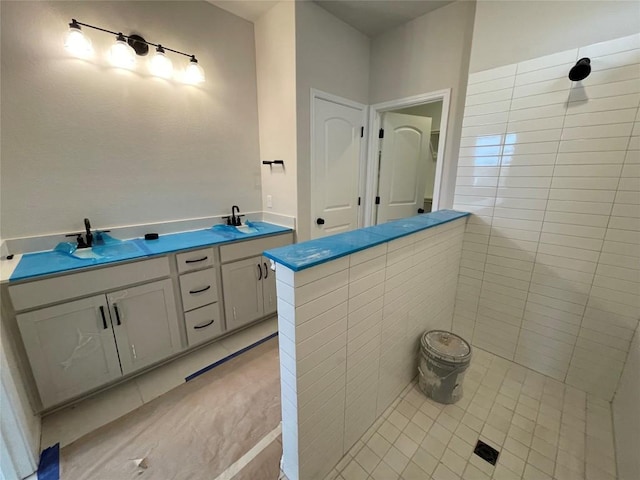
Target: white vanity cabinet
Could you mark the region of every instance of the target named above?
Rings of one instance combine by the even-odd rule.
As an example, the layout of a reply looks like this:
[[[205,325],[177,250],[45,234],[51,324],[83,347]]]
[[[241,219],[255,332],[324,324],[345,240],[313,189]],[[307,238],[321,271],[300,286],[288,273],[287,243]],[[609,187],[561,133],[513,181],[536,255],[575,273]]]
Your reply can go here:
[[[224,298],[225,317],[228,330],[232,330],[258,319],[276,312],[277,302],[275,288],[275,273],[270,268],[270,260],[260,254],[264,251],[292,243],[292,234],[274,236],[219,247],[222,261],[222,279]]]
[[[174,291],[167,257],[152,259],[12,285],[8,288],[14,307],[18,312],[16,320],[44,409],[81,395],[181,351],[180,326],[176,308]]]
[[[218,337],[224,333],[218,300],[219,272],[217,249],[211,248],[205,248],[175,255],[180,275],[180,293],[184,312],[187,341],[190,347]]]
[[[129,374],[168,357],[181,350],[179,328],[172,285],[171,280],[167,279],[114,292],[107,295],[111,316],[115,340],[117,346],[123,375]]]
[[[51,406],[100,386],[122,376],[107,301],[104,294],[34,311],[17,316],[18,324],[44,408]]]
[[[263,294],[262,283],[262,257],[258,256],[243,260],[230,263],[222,266],[222,278],[224,289],[224,299],[226,323],[229,330],[235,329],[260,318],[264,316]]]

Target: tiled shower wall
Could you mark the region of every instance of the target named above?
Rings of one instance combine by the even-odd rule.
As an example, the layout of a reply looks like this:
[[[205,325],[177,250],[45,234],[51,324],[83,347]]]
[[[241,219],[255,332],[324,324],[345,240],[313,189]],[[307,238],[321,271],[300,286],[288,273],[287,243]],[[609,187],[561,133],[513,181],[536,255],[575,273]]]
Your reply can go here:
[[[475,345],[608,400],[612,399],[640,314],[640,34],[476,73],[469,76],[454,208],[473,212],[465,233],[453,328]],[[572,82],[566,77],[571,67],[582,57],[591,57],[592,74],[582,82]]]

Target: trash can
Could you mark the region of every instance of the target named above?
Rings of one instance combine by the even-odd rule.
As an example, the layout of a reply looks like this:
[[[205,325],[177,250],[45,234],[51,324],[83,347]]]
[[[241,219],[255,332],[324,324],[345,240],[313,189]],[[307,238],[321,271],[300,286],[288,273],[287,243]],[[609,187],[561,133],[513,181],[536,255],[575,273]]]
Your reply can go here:
[[[471,347],[463,338],[450,332],[439,330],[425,332],[421,338],[421,344],[419,364],[419,387],[426,395],[438,403],[449,404],[456,403],[463,395],[462,385],[464,374],[471,362]]]

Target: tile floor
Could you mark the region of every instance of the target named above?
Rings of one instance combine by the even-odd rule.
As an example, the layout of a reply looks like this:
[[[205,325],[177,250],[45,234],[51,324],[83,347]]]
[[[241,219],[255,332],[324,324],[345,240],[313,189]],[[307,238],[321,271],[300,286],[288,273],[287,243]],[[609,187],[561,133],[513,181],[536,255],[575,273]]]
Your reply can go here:
[[[440,405],[426,398],[413,382],[341,461],[326,479],[333,480],[488,480],[549,480],[615,480],[616,473],[610,404],[589,394],[479,349],[475,349],[472,363],[465,377],[463,398],[455,405]],[[495,467],[473,453],[478,438],[501,452]]]

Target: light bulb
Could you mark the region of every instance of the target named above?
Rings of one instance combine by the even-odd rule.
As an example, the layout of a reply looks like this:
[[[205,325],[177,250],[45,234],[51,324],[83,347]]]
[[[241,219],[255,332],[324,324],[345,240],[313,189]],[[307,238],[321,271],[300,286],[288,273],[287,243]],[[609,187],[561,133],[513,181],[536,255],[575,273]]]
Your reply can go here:
[[[110,48],[109,55],[109,59],[112,65],[121,68],[132,69],[135,64],[135,52],[127,43],[123,35],[120,33],[117,37],[116,43]]]
[[[155,55],[150,59],[149,64],[149,68],[152,74],[159,77],[169,79],[171,78],[173,71],[173,66],[171,61],[165,54],[165,52],[161,45],[158,45]]]
[[[189,64],[185,70],[184,75],[184,82],[186,83],[195,85],[204,82],[205,78],[204,70],[199,66],[195,56],[192,56]]]
[[[72,54],[80,58],[88,58],[93,54],[93,50],[91,42],[88,38],[86,38],[81,30],[80,25],[74,20],[69,25],[69,30],[66,35],[64,44],[66,49]]]

